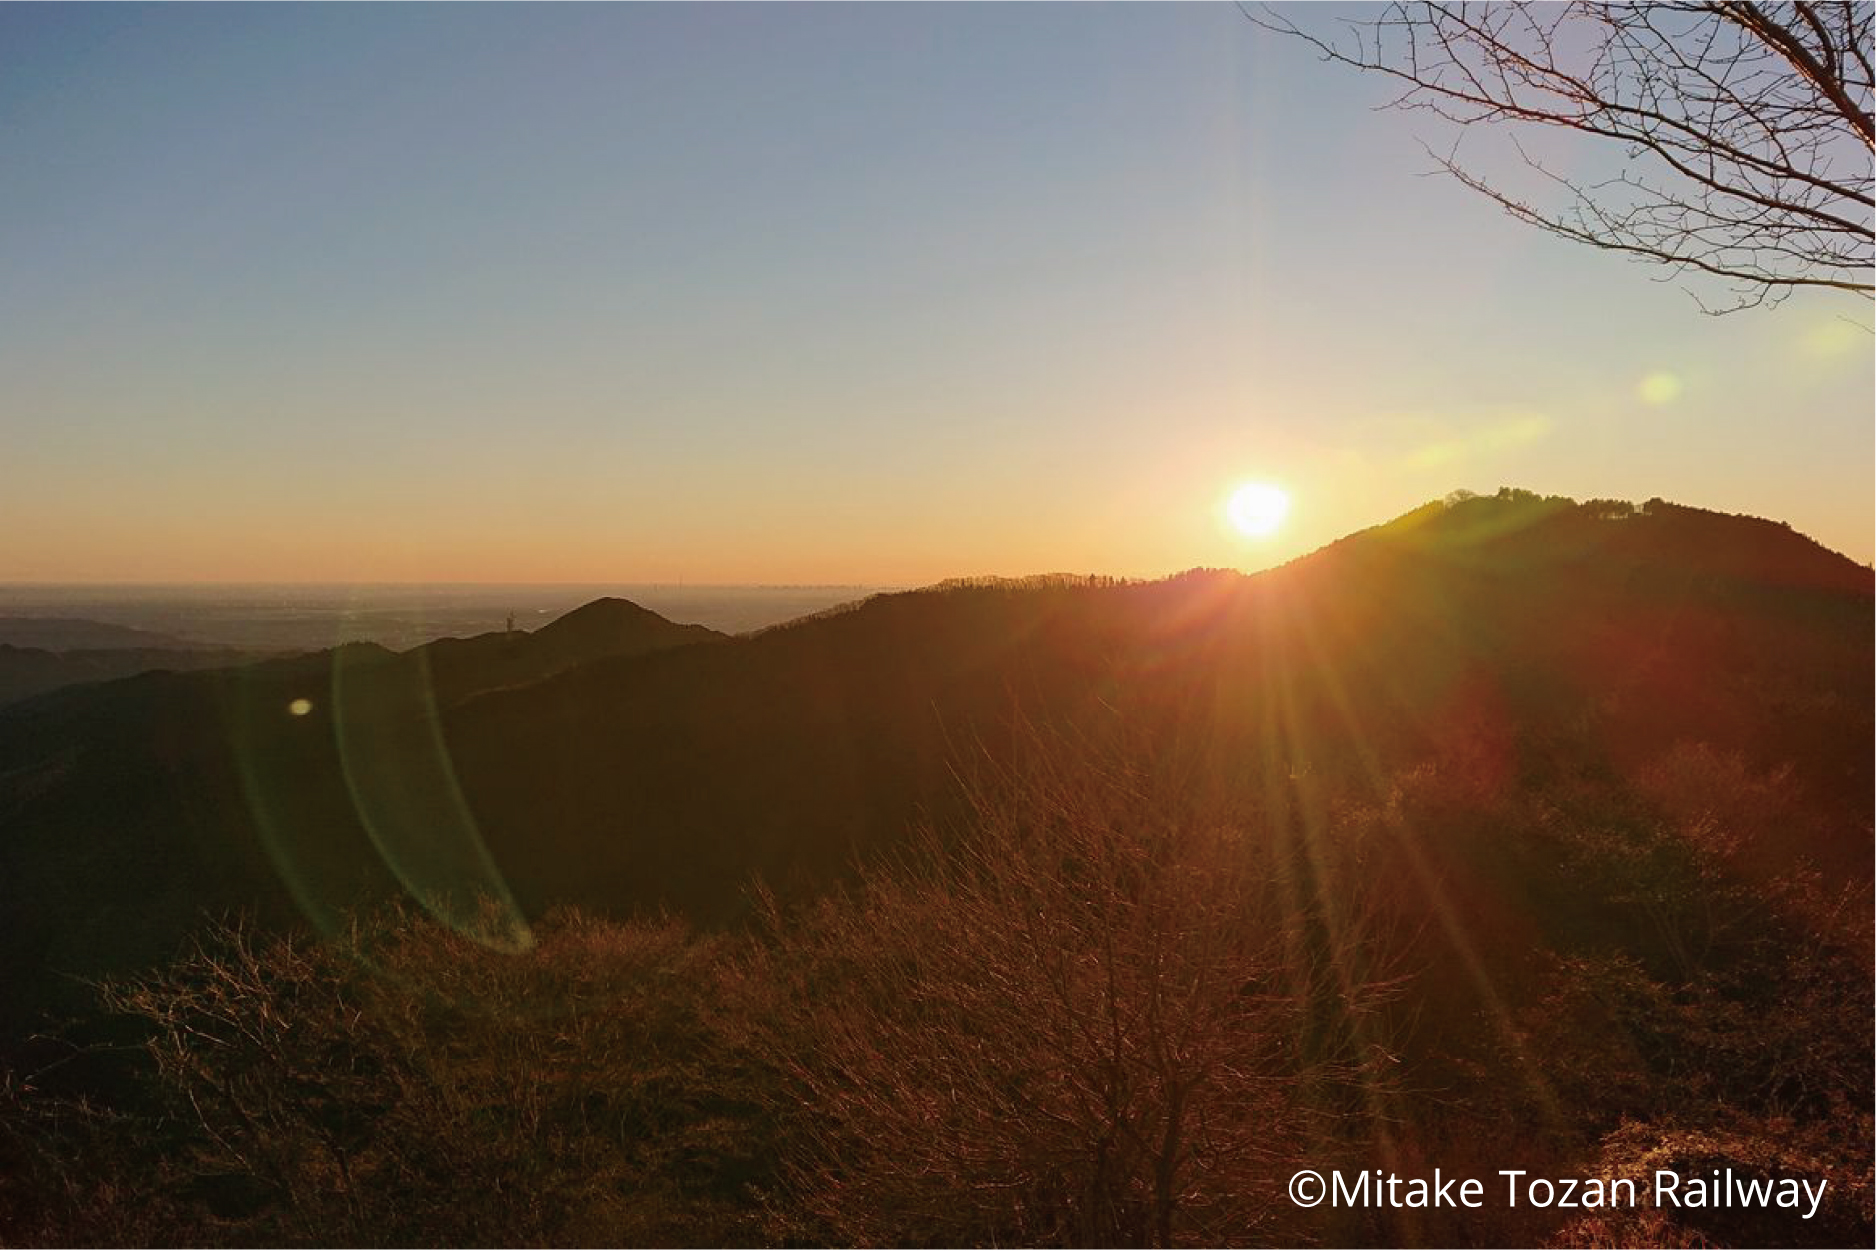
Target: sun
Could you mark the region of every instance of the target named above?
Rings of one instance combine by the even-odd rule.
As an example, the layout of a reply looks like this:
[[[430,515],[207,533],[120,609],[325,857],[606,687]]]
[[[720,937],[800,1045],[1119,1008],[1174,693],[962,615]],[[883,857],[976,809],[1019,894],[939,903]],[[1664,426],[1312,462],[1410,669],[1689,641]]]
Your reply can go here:
[[[1281,487],[1265,482],[1251,482],[1237,486],[1226,503],[1226,513],[1233,527],[1245,537],[1262,538],[1271,536],[1282,526],[1290,506],[1289,494]]]

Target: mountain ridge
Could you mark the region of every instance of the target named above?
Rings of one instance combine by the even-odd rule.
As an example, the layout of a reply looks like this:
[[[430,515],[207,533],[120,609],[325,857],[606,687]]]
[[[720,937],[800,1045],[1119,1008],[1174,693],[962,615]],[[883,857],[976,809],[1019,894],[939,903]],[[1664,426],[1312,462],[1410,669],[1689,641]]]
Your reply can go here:
[[[611,913],[672,909],[708,924],[732,923],[747,913],[750,882],[808,895],[896,845],[913,823],[965,820],[961,771],[1020,767],[1025,732],[1147,740],[1208,786],[1243,786],[1268,767],[1370,789],[1419,766],[1479,771],[1482,786],[1552,785],[1577,773],[1639,776],[1683,743],[1700,743],[1768,770],[1790,761],[1816,818],[1792,837],[1831,871],[1868,876],[1869,712],[1838,693],[1869,689],[1872,571],[1771,523],[1754,527],[1673,505],[1609,518],[1606,506],[1503,493],[1412,512],[1258,575],[1198,570],[1148,583],[1072,579],[891,593],[736,640],[672,624],[626,601],[596,601],[537,632],[434,642],[401,654],[360,647],[208,674],[154,675],[0,712],[0,975],[27,986],[39,971],[109,972],[164,954],[202,908],[253,907],[278,925],[409,887],[474,888],[489,863],[525,915],[567,902]],[[393,845],[398,874],[386,870],[384,838],[454,813],[482,852]],[[667,644],[562,662],[556,641],[632,638]],[[117,900],[110,882],[134,865],[141,907]],[[387,776],[437,779],[415,798],[384,789]],[[415,813],[359,810],[407,802]]]
[[[99,651],[116,649],[237,652],[241,649],[186,639],[178,636],[85,618],[42,616],[0,616],[0,644],[52,652]]]

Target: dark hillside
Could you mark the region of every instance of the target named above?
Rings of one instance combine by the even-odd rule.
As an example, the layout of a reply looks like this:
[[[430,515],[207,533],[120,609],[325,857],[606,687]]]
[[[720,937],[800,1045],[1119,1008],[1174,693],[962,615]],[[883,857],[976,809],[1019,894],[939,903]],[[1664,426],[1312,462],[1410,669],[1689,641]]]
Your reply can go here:
[[[170,635],[81,618],[0,616],[0,645],[56,652],[128,649],[148,651],[231,650],[218,649]]]
[[[724,641],[725,636],[704,626],[673,623],[628,601],[606,597],[571,611],[533,632],[494,632],[466,639],[444,638],[418,648],[441,701],[446,704],[480,691],[532,682],[594,659],[631,657],[695,643]]]
[[[942,816],[954,791],[952,770],[976,753],[1007,759],[1013,718],[1090,735],[1119,722],[1142,740],[1198,754],[1210,785],[1256,791],[1268,770],[1360,781],[1425,760],[1468,759],[1509,788],[1585,773],[1633,776],[1680,741],[1701,742],[1770,767],[1789,762],[1831,819],[1787,836],[1836,871],[1869,876],[1870,708],[1847,693],[1870,689],[1871,573],[1778,526],[1673,508],[1613,521],[1584,505],[1482,499],[1375,530],[1259,578],[1200,572],[1145,586],[972,587],[877,597],[856,611],[767,635],[732,649],[590,666],[535,687],[484,695],[448,721],[449,740],[487,837],[526,901],[567,899],[604,907],[676,903],[705,918],[734,914],[748,872],[816,880],[924,812]],[[1764,553],[1745,559],[1731,545],[1743,531],[1747,544],[1782,543],[1800,573],[1763,578]]]
[[[112,680],[152,671],[182,671],[223,667],[241,662],[246,658],[232,649],[195,649],[116,646],[107,648],[70,650],[61,652],[0,642],[0,706],[64,687]]]
[[[10,1027],[33,1016],[41,1002],[78,1003],[84,990],[66,976],[139,967],[167,956],[203,913],[244,910],[277,927],[306,920],[329,926],[355,905],[395,893],[403,865],[379,846],[427,816],[450,783],[434,742],[439,709],[488,688],[530,681],[583,661],[722,639],[705,628],[671,623],[634,607],[625,615],[603,608],[570,629],[440,640],[398,655],[370,643],[194,673],[153,672],[134,678],[42,694],[0,713],[0,937],[0,1020]],[[473,857],[443,856],[426,865],[418,882],[439,889],[482,890],[489,880]],[[395,814],[361,814],[361,805],[390,794],[402,805]]]

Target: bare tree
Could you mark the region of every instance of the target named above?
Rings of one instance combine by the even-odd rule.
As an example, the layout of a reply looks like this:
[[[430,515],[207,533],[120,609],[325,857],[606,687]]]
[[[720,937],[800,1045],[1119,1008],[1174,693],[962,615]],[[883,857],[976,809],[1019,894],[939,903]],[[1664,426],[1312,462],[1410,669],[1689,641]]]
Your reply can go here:
[[[1134,767],[1058,754],[980,793],[969,828],[955,844],[930,833],[906,865],[872,875],[856,894],[787,919],[771,908],[772,954],[748,980],[775,988],[764,1049],[795,1085],[805,1116],[793,1163],[805,1207],[827,1224],[809,1236],[866,1244],[1166,1245],[1248,1238],[1295,1241],[1280,1185],[1301,1160],[1327,1156],[1332,1125],[1353,1124],[1387,1085],[1378,1013],[1396,987],[1372,967],[1380,958],[1360,900],[1337,900],[1337,926],[1313,892],[1300,891],[1268,831],[1206,816],[1175,788]]]
[[[1517,219],[1568,239],[1667,266],[1676,274],[1707,276],[1731,288],[1732,303],[1705,310],[1720,313],[1780,300],[1802,286],[1871,295],[1876,200],[1872,196],[1872,5],[1865,2],[1763,4],[1716,2],[1517,4],[1389,4],[1371,21],[1345,23],[1348,34],[1338,39],[1308,30],[1268,6],[1247,16],[1264,28],[1304,40],[1331,61],[1386,75],[1405,85],[1394,106],[1431,112],[1461,127],[1506,125],[1518,130],[1553,128],[1604,139],[1622,155],[1620,167],[1602,178],[1565,173],[1518,145],[1520,155],[1558,194],[1550,207],[1459,161],[1457,141],[1439,165]]]

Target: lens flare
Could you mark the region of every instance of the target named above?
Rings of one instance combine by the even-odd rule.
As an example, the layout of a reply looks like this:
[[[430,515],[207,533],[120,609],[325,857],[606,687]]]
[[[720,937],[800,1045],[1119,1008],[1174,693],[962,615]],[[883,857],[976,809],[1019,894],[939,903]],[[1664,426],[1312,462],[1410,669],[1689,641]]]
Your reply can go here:
[[[1658,407],[1673,403],[1680,395],[1683,389],[1683,380],[1672,372],[1658,371],[1646,375],[1637,386],[1637,393],[1644,403]]]

